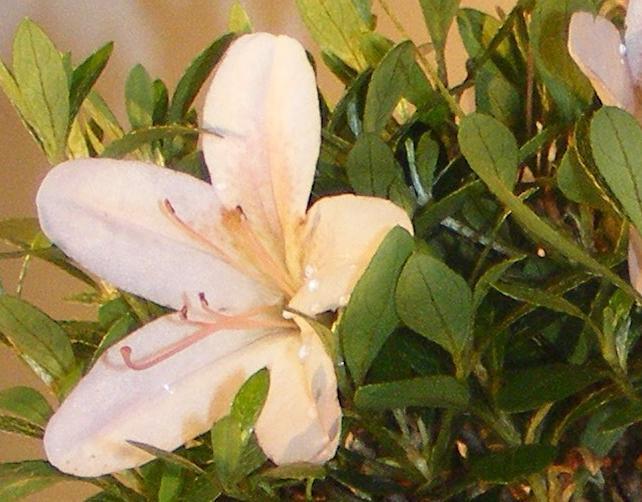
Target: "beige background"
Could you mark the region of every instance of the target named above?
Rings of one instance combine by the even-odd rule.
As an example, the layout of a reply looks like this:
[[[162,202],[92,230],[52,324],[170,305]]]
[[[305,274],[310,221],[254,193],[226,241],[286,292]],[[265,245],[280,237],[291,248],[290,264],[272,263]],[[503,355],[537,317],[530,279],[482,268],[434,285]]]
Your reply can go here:
[[[0,58],[10,64],[11,45],[15,28],[23,17],[28,16],[45,29],[61,51],[71,51],[76,64],[106,41],[115,40],[114,54],[97,88],[123,119],[123,87],[128,70],[136,63],[143,63],[152,77],[161,77],[171,90],[184,68],[197,53],[225,30],[230,0],[37,0],[0,0]],[[37,188],[49,167],[45,159],[22,126],[4,95],[0,94],[0,218],[35,215],[34,199]],[[24,297],[55,317],[85,317],[93,315],[81,307],[58,299],[81,290],[79,285],[46,265],[34,261],[24,287]],[[298,17],[294,0],[244,0],[243,4],[250,15],[256,30],[287,34],[295,37],[316,54],[316,48]],[[18,385],[32,385],[44,391],[39,382],[7,348],[0,346],[0,389]],[[428,41],[418,0],[389,0],[414,41],[420,44]],[[40,442],[0,433],[0,462],[34,458],[42,455]],[[61,497],[66,501],[82,500],[94,491],[92,487],[81,483],[65,483],[34,496],[28,500],[48,501]],[[449,69],[452,83],[464,77],[462,50],[454,30],[450,30]],[[20,261],[0,261],[0,279],[8,292],[15,290]],[[320,86],[334,102],[340,93],[340,85],[326,70],[320,69]],[[378,16],[380,31],[396,40],[402,39],[380,7],[377,0],[373,0],[374,9]],[[490,0],[469,0],[461,3],[490,11],[497,2]],[[499,4],[506,10],[515,2],[511,0],[500,0]]]

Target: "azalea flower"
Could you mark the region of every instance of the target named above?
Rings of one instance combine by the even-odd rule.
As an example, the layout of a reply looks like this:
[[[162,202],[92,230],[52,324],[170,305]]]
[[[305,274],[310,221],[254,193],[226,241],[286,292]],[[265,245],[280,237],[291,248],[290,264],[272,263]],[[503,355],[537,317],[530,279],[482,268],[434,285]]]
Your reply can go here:
[[[208,93],[203,114],[205,134],[202,145],[212,184],[163,168],[139,162],[93,159],[68,161],[54,168],[45,179],[36,198],[40,220],[45,234],[78,263],[118,287],[176,310],[142,327],[106,351],[51,418],[43,438],[47,457],[60,470],[80,476],[97,476],[146,463],[152,457],[125,442],[130,439],[170,451],[208,430],[218,418],[228,413],[233,396],[249,375],[266,366],[270,371],[270,389],[255,428],[258,444],[275,464],[328,461],[335,453],[339,439],[341,414],[333,365],[319,338],[303,317],[287,313],[293,311],[312,316],[345,305],[355,284],[386,233],[396,225],[413,230],[405,212],[387,200],[349,195],[321,198],[306,213],[320,145],[320,119],[314,73],[300,44],[287,37],[261,33],[241,37],[230,47],[218,69]]]
[[[571,56],[591,82],[603,104],[622,108],[627,111],[642,124],[642,101],[640,97],[642,85],[642,0],[629,0],[625,22],[626,27],[623,40],[617,28],[606,18],[585,12],[573,13],[569,28],[568,48]],[[642,235],[631,225],[629,233],[628,264],[630,281],[637,291],[642,293]]]

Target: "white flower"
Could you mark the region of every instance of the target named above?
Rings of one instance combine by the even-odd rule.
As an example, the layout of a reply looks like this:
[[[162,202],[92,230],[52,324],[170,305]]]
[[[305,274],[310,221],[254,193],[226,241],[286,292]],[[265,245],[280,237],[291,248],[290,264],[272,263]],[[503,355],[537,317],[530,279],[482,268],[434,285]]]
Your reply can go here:
[[[320,120],[314,75],[303,48],[290,37],[256,34],[242,37],[231,46],[218,69],[207,96],[203,117],[207,131],[202,145],[213,185],[167,169],[139,162],[89,159],[67,162],[54,168],[43,182],[36,201],[43,230],[65,252],[83,266],[117,286],[178,311],[151,322],[109,349],[65,400],[48,425],[44,440],[48,460],[61,470],[81,476],[95,476],[139,465],[152,458],[125,442],[132,439],[170,451],[209,429],[214,421],[228,412],[233,396],[247,377],[264,366],[270,370],[270,386],[266,403],[256,425],[257,438],[266,455],[277,464],[302,461],[323,462],[334,456],[339,438],[341,416],[333,364],[313,329],[301,318],[287,319],[282,314],[287,306],[311,316],[343,305],[385,234],[397,224],[411,231],[411,224],[404,211],[384,199],[343,195],[321,199],[306,212],[320,144]]]
[[[573,13],[569,28],[568,48],[572,57],[591,82],[603,104],[622,108],[631,114],[642,124],[642,101],[641,97],[642,87],[642,0],[629,0],[625,23],[626,27],[623,40],[617,28],[609,21],[603,17],[584,12]],[[642,293],[642,237],[637,229],[631,226],[629,234],[628,264],[630,281],[637,291]]]

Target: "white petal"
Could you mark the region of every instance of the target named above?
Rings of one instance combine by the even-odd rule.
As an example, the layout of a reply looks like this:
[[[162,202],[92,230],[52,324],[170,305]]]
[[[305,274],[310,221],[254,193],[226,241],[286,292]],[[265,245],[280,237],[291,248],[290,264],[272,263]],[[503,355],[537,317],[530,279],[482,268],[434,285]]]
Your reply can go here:
[[[38,212],[43,230],[62,250],[92,272],[123,289],[177,309],[203,291],[211,305],[217,309],[242,310],[271,301],[270,294],[254,281],[216,257],[208,247],[185,231],[161,208],[165,199],[170,201],[177,214],[191,226],[217,244],[225,246],[225,235],[217,225],[221,206],[211,185],[186,175],[139,162],[90,159],[67,162],[52,169],[42,184],[37,197]]]
[[[633,83],[625,57],[621,52],[622,43],[618,30],[609,21],[602,17],[595,17],[591,14],[586,12],[579,12],[572,15],[569,30],[568,48],[571,55],[584,74],[588,77],[600,98],[604,104],[621,107],[633,114],[637,113],[637,100]]]
[[[51,463],[63,471],[80,476],[96,476],[136,466],[151,460],[150,456],[127,444],[125,440],[135,440],[167,450],[172,450],[209,429],[216,419],[228,413],[231,400],[245,380],[291,346],[295,335],[269,334],[265,331],[222,331],[200,341],[150,368],[137,371],[125,366],[119,350],[126,345],[131,347],[133,361],[150,357],[195,331],[194,326],[182,321],[176,313],[148,324],[107,351],[67,398],[49,422],[44,440],[47,457]]]
[[[637,229],[630,225],[629,234],[628,259],[629,279],[631,284],[638,292],[642,293],[642,271],[640,265],[642,262],[642,237]]]
[[[268,457],[277,464],[304,462],[322,463],[332,458],[336,451],[340,434],[341,409],[338,401],[336,379],[333,365],[316,333],[304,322],[300,320],[301,340],[291,340],[288,350],[282,357],[275,359],[270,367],[270,388],[264,408],[256,425],[256,433],[259,444]]]
[[[203,115],[205,128],[217,131],[222,137],[211,134],[203,137],[203,148],[213,184],[224,204],[229,208],[241,206],[250,221],[268,230],[282,243],[284,230],[286,240],[292,228],[304,216],[312,184],[320,143],[320,114],[314,73],[302,46],[290,37],[260,33],[241,37],[228,50],[216,73],[206,99]]]
[[[638,85],[642,84],[642,2],[639,0],[629,0],[627,8],[627,12],[625,20],[626,29],[625,34],[626,56],[634,80]]]
[[[305,283],[290,303],[292,307],[307,314],[312,315],[328,310],[333,310],[347,303],[350,293],[386,234],[394,227],[398,225],[412,233],[412,225],[406,213],[390,201],[383,199],[350,195],[322,198],[312,206],[307,216],[302,238]]]

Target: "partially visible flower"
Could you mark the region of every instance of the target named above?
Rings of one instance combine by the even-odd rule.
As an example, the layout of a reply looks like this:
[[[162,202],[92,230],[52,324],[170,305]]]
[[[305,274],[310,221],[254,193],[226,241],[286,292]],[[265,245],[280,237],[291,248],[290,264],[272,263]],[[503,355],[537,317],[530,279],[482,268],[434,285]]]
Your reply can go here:
[[[57,166],[47,176],[38,193],[37,204],[42,227],[51,240],[83,266],[117,286],[178,311],[151,322],[106,351],[51,418],[44,439],[48,460],[63,471],[82,476],[96,476],[139,465],[152,458],[125,442],[132,439],[170,451],[209,429],[214,421],[228,412],[233,396],[247,377],[264,366],[270,370],[270,391],[256,426],[257,442],[274,463],[323,462],[333,457],[339,440],[341,416],[333,364],[316,334],[303,318],[282,315],[286,306],[310,316],[345,305],[353,287],[386,233],[397,224],[413,230],[405,212],[387,200],[349,195],[322,198],[306,212],[320,144],[320,119],[314,74],[302,47],[290,37],[256,34],[242,37],[231,46],[216,73],[205,103],[203,149],[213,185],[180,173],[139,162],[107,160],[76,160]]]
[[[622,108],[631,114],[642,124],[642,0],[629,0],[625,22],[624,40],[617,29],[607,18],[584,12],[573,13],[569,28],[568,48],[572,57],[591,82],[603,104]],[[642,237],[638,230],[631,226],[629,233],[628,266],[631,284],[642,294]]]

